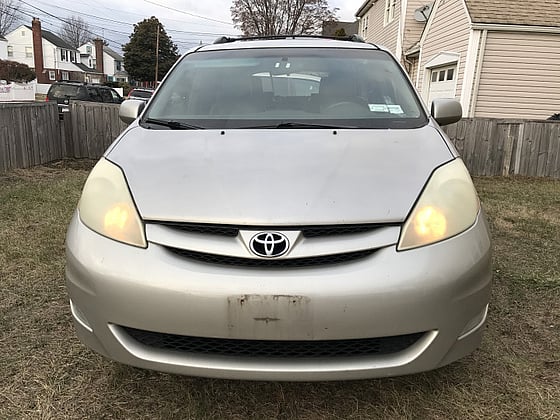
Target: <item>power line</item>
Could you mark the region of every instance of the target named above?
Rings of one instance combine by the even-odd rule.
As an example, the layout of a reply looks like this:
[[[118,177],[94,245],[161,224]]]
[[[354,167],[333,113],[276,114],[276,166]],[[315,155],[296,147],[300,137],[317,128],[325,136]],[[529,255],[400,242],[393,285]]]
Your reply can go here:
[[[175,39],[173,42],[182,46],[191,46],[198,45],[202,42],[201,38],[227,35],[234,36],[231,34],[204,32],[187,31],[171,29],[167,29],[167,32],[181,35],[182,34],[192,37],[197,37],[194,39]],[[118,41],[105,37],[105,31],[115,34],[115,35],[130,36],[130,33],[112,29],[106,26],[101,26],[91,23],[87,24],[93,29],[97,28],[103,32],[103,36],[99,36],[99,34],[89,29],[86,31],[94,38],[103,38],[119,50],[127,40]],[[42,19],[51,27],[55,28],[55,34],[58,29],[50,19],[54,19],[67,24],[72,24],[69,21],[59,17],[43,9],[33,5],[24,0],[20,1],[30,8],[38,11],[45,15]],[[119,24],[122,28],[122,25],[135,26],[132,23],[119,21],[90,14],[80,12],[75,10],[59,7],[61,9],[80,15],[86,16],[103,21]],[[30,10],[19,9],[23,14],[33,18],[34,16]],[[13,6],[12,9],[16,10]],[[38,3],[44,3],[40,1]]]
[[[82,12],[75,10],[57,6],[57,8],[80,15],[86,16],[103,21],[115,23],[121,26],[124,25],[133,26],[136,24],[132,23],[123,21],[119,21]],[[227,34],[223,32],[205,32],[187,31],[167,28],[165,32],[176,33],[182,33],[190,35],[201,36],[207,35],[210,36],[234,36],[234,34]],[[131,34],[113,30],[109,31],[129,36]],[[99,28],[109,30],[108,28],[98,26]],[[37,2],[45,4],[42,0]],[[161,6],[161,7],[169,8],[165,6]],[[96,25],[90,24],[92,26]]]
[[[232,26],[232,22],[227,22],[195,14],[177,9],[157,3],[150,0],[145,0],[143,1],[160,7],[180,13],[199,18],[206,20],[212,21]]]
[[[72,4],[81,4],[90,7],[98,7],[98,5],[94,5],[87,1],[81,2],[83,1],[74,0]],[[176,22],[180,23],[184,25],[186,21],[166,17],[161,19],[167,22]],[[199,26],[200,25],[216,27],[216,25],[209,24],[208,22],[188,22],[189,25],[195,25]],[[137,16],[145,18],[145,14],[131,12],[127,10],[126,14],[130,16]],[[103,11],[106,11],[125,12],[121,9],[115,9],[103,6]],[[79,13],[84,13],[82,12],[76,12]]]
[[[71,23],[70,22],[50,13],[35,6],[30,4],[23,0],[20,0],[20,2],[47,15],[53,18],[69,25],[71,25]],[[106,38],[107,40],[116,44],[119,42]],[[93,31],[87,31],[91,34],[95,36],[99,36],[98,35],[92,32]]]

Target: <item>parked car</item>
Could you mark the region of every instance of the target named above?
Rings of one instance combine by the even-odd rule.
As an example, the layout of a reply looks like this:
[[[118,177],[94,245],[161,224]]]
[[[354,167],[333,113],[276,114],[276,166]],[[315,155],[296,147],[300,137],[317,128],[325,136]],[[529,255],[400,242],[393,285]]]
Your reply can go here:
[[[149,101],[155,90],[149,89],[133,88],[129,93],[127,97],[127,99],[131,99],[140,100],[147,102]]]
[[[79,338],[90,348],[117,361],[139,367],[195,376],[263,380],[340,380],[403,375],[441,367],[470,353],[479,345],[487,316],[491,282],[491,242],[486,219],[467,169],[440,126],[460,120],[462,106],[454,100],[435,99],[428,111],[393,55],[381,47],[365,43],[354,37],[342,40],[289,36],[276,39],[228,39],[191,50],[173,67],[150,102],[127,100],[120,107],[120,119],[130,124],[92,170],[68,229],[66,278],[71,311]]]
[[[59,113],[65,113],[69,111],[69,105],[71,100],[75,100],[95,102],[116,103],[120,103],[124,100],[119,93],[110,87],[96,84],[89,84],[81,82],[63,81],[52,83],[47,94],[47,101],[56,101],[59,109]]]

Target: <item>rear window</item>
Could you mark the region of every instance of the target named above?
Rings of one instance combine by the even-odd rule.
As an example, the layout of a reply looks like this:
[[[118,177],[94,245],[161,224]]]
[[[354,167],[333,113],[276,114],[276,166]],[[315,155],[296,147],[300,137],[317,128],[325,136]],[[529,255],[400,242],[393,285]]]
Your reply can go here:
[[[152,96],[152,92],[146,91],[145,91],[134,90],[130,92],[129,96],[131,96],[143,98],[149,98]]]
[[[99,89],[99,92],[104,102],[113,102],[113,97],[111,93],[108,89]]]
[[[83,96],[82,90],[80,86],[66,85],[52,85],[49,90],[48,95],[49,98],[75,98],[79,96]]]
[[[98,102],[102,102],[103,100],[100,94],[98,89],[93,87],[88,87],[87,90],[89,96],[89,100]]]
[[[183,122],[205,128],[239,128],[291,122],[337,125],[358,128],[411,128],[426,125],[427,118],[411,85],[401,68],[387,52],[369,49],[299,48],[264,48],[255,49],[198,52],[185,56],[168,77],[151,103],[144,118],[161,119]]]

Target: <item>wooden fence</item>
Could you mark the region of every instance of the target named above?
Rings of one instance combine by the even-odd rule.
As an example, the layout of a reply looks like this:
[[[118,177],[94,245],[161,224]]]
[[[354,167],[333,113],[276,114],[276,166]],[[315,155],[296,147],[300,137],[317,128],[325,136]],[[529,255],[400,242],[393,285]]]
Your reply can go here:
[[[73,102],[71,106],[70,112],[63,115],[63,119],[59,119],[58,111],[56,103],[6,103],[0,104],[0,173],[13,169],[30,167],[64,158],[99,158],[116,137],[128,126],[119,120],[118,114],[119,104],[92,103],[86,102]]]
[[[11,169],[28,167],[67,157],[98,159],[112,142],[127,126],[118,119],[118,105],[81,102],[73,102],[69,113],[60,121],[55,103],[0,104],[0,173]],[[473,175],[500,176],[518,175],[560,178],[560,122],[488,119],[463,119],[456,124],[444,128]]]
[[[16,168],[24,168],[60,159],[66,156],[66,152],[60,140],[57,103],[0,103],[0,173]]]
[[[514,175],[560,178],[560,123],[552,121],[541,121],[486,119],[478,119],[466,119],[444,128],[473,175],[507,176]]]
[[[104,152],[108,147],[127,126],[119,119],[118,110],[120,105],[116,104],[111,104],[80,102],[71,103],[71,109],[68,115],[65,116],[64,125],[68,125],[71,127],[65,127],[65,140],[68,157],[81,158],[92,158],[96,159],[102,156]]]

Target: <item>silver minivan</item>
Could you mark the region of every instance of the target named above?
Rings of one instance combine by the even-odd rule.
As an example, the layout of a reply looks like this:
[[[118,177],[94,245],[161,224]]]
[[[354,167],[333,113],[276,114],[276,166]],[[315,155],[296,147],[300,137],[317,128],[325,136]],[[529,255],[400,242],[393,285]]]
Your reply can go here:
[[[90,348],[119,362],[149,369],[196,376],[264,380],[341,380],[409,374],[441,367],[470,353],[479,345],[487,316],[491,279],[491,243],[485,218],[468,171],[440,126],[460,120],[462,107],[454,100],[435,100],[427,110],[401,67],[387,50],[352,37],[347,40],[292,36],[263,39],[221,39],[215,44],[197,47],[180,58],[148,104],[131,100],[121,104],[120,116],[131,125],[115,140],[91,172],[68,230],[66,277],[72,315],[79,338]]]

